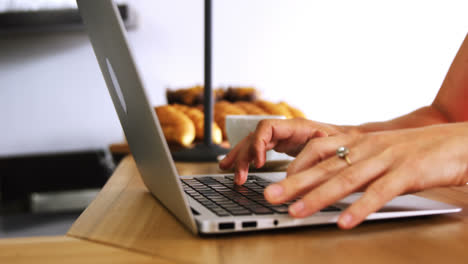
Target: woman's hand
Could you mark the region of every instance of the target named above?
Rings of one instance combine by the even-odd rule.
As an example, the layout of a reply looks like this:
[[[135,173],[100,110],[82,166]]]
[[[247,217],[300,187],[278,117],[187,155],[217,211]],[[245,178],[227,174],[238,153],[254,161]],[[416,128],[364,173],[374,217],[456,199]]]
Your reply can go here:
[[[229,169],[235,166],[235,183],[242,184],[246,181],[250,162],[254,162],[255,166],[260,169],[265,163],[266,155],[266,151],[273,149],[279,152],[282,152],[292,156],[299,154],[310,139],[335,135],[343,132],[344,128],[340,127],[312,121],[304,119],[290,119],[286,120],[270,119],[265,119],[260,122],[255,131],[245,138],[230,151],[225,158],[221,161],[219,165],[221,169]]]
[[[359,224],[370,214],[377,211],[393,198],[404,193],[414,192],[434,187],[464,185],[468,180],[468,123],[455,123],[420,128],[360,134],[339,134],[332,137],[317,138],[310,140],[291,164],[288,169],[288,177],[281,182],[268,186],[265,191],[265,196],[268,201],[274,204],[283,203],[299,196],[304,196],[288,208],[291,216],[298,218],[306,217],[344,198],[355,191],[365,188],[363,195],[340,215],[338,225],[345,229],[351,228]],[[345,146],[350,150],[348,157],[351,162],[351,166],[343,159],[336,156],[336,150],[341,146]]]

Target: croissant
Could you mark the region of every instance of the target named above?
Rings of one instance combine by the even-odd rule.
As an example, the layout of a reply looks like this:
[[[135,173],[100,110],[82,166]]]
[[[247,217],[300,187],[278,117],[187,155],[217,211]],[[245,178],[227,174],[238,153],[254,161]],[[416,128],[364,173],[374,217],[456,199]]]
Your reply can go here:
[[[238,101],[240,102],[235,102],[234,105],[238,106],[248,113],[246,114],[253,115],[266,115],[270,114],[268,113],[260,107],[254,104],[254,103],[243,101]]]
[[[156,112],[162,128],[165,137],[168,142],[174,142],[186,147],[190,146],[194,140],[196,134],[194,125],[190,118],[181,111],[177,110],[175,107],[168,105],[160,106],[155,108]]]
[[[223,138],[227,138],[227,136],[225,126],[225,119],[227,115],[243,115],[247,114],[247,112],[238,106],[226,101],[219,101],[221,102],[217,102],[214,106],[214,119],[215,121],[221,129],[222,130]]]
[[[166,96],[168,104],[181,104],[191,106],[193,106],[204,103],[204,87],[199,85],[188,88],[175,90],[167,89],[166,92]],[[224,89],[215,89],[213,92],[213,97],[214,101],[220,101],[224,96]]]
[[[173,104],[172,106],[176,109],[182,112],[190,118],[193,123],[195,127],[196,137],[196,139],[203,140],[204,136],[204,114],[200,109],[193,107],[189,107],[185,105],[177,104]],[[215,144],[220,144],[222,141],[222,132],[220,128],[217,124],[213,122],[212,127],[212,139]]]
[[[296,108],[291,106],[285,102],[281,102],[278,104],[285,106],[287,108],[294,118],[306,118],[305,114],[300,110]]]
[[[224,94],[224,100],[230,101],[231,102],[244,101],[248,101],[250,102],[259,99],[259,92],[253,87],[228,87],[228,88]]]
[[[263,100],[257,100],[259,101],[255,101],[255,104],[260,107],[267,112],[272,115],[279,115],[284,116],[287,118],[292,118],[293,116],[289,110],[286,106],[281,104],[277,104]]]

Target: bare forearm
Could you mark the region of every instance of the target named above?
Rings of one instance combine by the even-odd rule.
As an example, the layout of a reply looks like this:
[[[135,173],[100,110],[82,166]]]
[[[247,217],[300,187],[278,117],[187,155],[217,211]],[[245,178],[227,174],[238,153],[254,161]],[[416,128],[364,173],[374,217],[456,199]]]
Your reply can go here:
[[[432,105],[447,117],[450,122],[461,122],[468,121],[468,102],[467,104],[468,96],[468,34],[464,40],[455,58],[452,63],[450,68],[438,93]]]
[[[391,120],[380,122],[375,122],[367,123],[354,127],[354,129],[364,133],[367,132],[372,132],[379,131],[400,129],[409,128],[413,128],[431,125],[436,124],[446,123],[449,121],[447,119],[439,110],[432,106],[427,106],[412,112],[408,114]],[[347,127],[348,129],[353,128]]]

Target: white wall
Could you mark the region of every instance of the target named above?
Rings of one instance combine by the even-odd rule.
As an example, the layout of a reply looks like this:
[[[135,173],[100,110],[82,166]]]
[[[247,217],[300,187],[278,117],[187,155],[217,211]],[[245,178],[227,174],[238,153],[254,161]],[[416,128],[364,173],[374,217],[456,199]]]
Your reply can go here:
[[[468,30],[468,1],[454,1],[404,0],[385,1],[251,0],[214,0],[214,84],[219,85],[254,85],[262,91],[264,98],[275,101],[284,100],[304,110],[310,118],[326,122],[352,124],[391,118],[408,112],[432,101],[457,50]],[[86,35],[82,33],[45,34],[2,36],[0,40],[0,148],[0,156],[43,152],[76,150],[101,147],[122,140],[122,132]],[[183,0],[163,1],[129,0],[140,16],[139,28],[129,33],[129,38],[153,104],[165,103],[164,92],[166,87],[179,87],[203,83],[203,0]]]

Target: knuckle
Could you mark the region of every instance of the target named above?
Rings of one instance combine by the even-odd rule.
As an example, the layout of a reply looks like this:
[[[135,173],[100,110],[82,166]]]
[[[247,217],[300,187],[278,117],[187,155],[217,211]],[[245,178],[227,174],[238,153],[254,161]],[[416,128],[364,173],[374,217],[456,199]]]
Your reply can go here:
[[[251,151],[254,151],[262,149],[265,145],[265,143],[263,141],[258,139],[259,140],[255,140],[249,144],[249,149],[250,147]]]
[[[391,180],[387,179],[385,180],[381,180],[376,182],[369,186],[366,192],[373,204],[382,205],[388,201],[391,198],[398,195],[404,191],[401,188],[401,184],[400,179],[393,179]]]
[[[318,171],[320,175],[327,175],[331,173],[332,171],[332,170],[329,165],[324,162],[320,162],[322,163],[318,163],[315,167]]]
[[[249,148],[248,146],[244,146],[244,147],[240,149],[239,153],[236,160],[238,161],[236,162],[246,162],[244,161],[248,160],[250,153]]]
[[[355,129],[351,129],[350,131],[349,129],[348,135],[353,139],[357,139],[361,137],[363,137],[366,135],[362,133],[359,130]]]
[[[385,192],[384,188],[385,189],[382,184],[374,184],[370,186],[366,191],[367,196],[374,202],[378,203],[379,202],[382,200],[382,196],[381,195]]]
[[[350,167],[345,171],[343,175],[339,178],[342,185],[345,188],[355,187],[359,185],[360,183],[358,174],[355,171],[352,167]]]
[[[415,156],[417,157],[406,158],[401,164],[398,168],[399,170],[410,171],[412,172],[411,176],[407,177],[399,177],[398,181],[405,181],[408,190],[412,190],[417,191],[422,190],[426,188],[426,184],[425,178],[422,174],[423,170],[424,172],[426,167],[422,158]]]
[[[389,140],[383,135],[378,133],[376,134],[366,134],[360,135],[361,140],[366,143],[371,144],[375,146],[379,146],[383,144],[389,144]]]
[[[260,136],[261,135],[257,135],[251,139],[249,143],[249,149],[252,151],[257,152],[264,151],[268,144],[269,143]]]
[[[360,135],[359,138],[359,143],[363,146],[375,146],[373,147],[380,145],[379,137],[378,136]]]
[[[311,139],[313,140],[309,140],[303,150],[303,152],[307,153],[308,156],[312,159],[316,160],[317,163],[326,159],[326,156],[322,151],[320,147],[320,143],[318,139]]]
[[[385,203],[382,193],[378,188],[373,187],[369,187],[366,191],[362,199],[359,200],[354,209],[356,214],[369,214],[375,211]]]
[[[366,134],[361,133],[356,130],[351,130],[346,134],[343,136],[348,139],[348,141],[352,142],[356,142],[364,139],[370,137]]]
[[[257,125],[256,130],[258,131],[260,130],[269,128],[273,126],[273,120],[269,119],[264,119],[260,121],[259,122]]]

